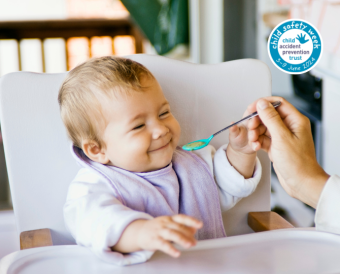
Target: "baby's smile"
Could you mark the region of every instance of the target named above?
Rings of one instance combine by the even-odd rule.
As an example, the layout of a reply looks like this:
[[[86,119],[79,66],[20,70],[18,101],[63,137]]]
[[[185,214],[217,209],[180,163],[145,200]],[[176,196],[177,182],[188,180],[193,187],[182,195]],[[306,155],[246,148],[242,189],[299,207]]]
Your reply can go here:
[[[168,140],[170,141],[165,142],[165,144],[160,146],[157,147],[159,148],[151,149],[148,151],[149,153],[152,152],[160,151],[161,150],[169,147],[170,145],[170,143],[172,139]]]

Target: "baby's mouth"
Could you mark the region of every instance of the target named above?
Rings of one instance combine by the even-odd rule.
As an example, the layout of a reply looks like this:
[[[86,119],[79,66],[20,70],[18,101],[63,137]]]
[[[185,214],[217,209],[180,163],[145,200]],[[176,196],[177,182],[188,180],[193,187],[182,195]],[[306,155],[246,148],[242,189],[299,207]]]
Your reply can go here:
[[[170,143],[172,139],[170,139],[169,142],[168,142],[163,146],[160,147],[156,149],[151,150],[148,152],[153,152],[158,151],[164,148],[165,148],[170,145]]]

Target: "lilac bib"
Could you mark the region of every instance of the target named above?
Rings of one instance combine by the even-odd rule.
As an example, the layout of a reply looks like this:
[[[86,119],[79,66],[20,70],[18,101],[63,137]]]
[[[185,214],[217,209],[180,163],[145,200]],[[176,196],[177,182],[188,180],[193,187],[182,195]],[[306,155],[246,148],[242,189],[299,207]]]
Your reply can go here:
[[[197,234],[198,240],[218,238],[226,236],[223,224],[217,187],[212,175],[207,164],[199,157],[193,153],[177,148],[173,156],[172,163],[166,167],[156,171],[141,173],[136,173],[112,166],[105,165],[92,161],[85,155],[81,149],[73,146],[72,152],[78,163],[83,167],[91,169],[102,176],[112,188],[113,194],[122,204],[134,210],[147,213],[154,217],[178,214],[185,214],[201,220],[204,224]]]

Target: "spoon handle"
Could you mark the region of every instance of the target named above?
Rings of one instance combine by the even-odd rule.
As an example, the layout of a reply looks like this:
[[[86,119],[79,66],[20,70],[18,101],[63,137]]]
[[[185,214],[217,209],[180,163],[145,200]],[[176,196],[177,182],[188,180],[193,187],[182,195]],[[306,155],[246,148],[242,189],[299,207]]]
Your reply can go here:
[[[253,113],[232,124],[224,128],[217,132],[212,135],[214,137],[220,133],[239,123],[241,122],[252,118],[258,116],[258,113],[257,112],[253,112]],[[275,108],[281,105],[281,102],[280,101],[276,101],[270,104],[274,105],[272,106]]]

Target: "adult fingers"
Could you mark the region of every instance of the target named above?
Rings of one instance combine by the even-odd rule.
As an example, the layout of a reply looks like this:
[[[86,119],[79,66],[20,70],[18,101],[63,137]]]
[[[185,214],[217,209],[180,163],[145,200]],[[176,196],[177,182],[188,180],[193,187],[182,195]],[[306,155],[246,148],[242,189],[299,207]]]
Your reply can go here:
[[[172,220],[173,220],[178,223],[191,227],[193,227],[197,229],[201,228],[203,225],[204,224],[200,221],[192,217],[183,214],[180,214],[172,216]]]
[[[257,150],[261,149],[268,153],[271,145],[271,138],[268,137],[264,135],[260,135],[257,141],[253,142],[252,143],[251,145],[254,151],[259,151]]]
[[[251,146],[254,151],[256,152],[260,150],[261,148],[261,143],[260,145],[259,141],[254,141],[256,142],[251,142]]]
[[[270,135],[268,131],[267,133],[267,129],[264,125],[260,125],[260,126],[254,129],[248,131],[248,138],[250,142],[255,142],[259,137],[259,136],[264,134],[269,137],[270,137]]]
[[[257,116],[249,120],[248,125],[247,125],[249,129],[254,129],[258,127],[258,126],[262,124],[262,123],[259,117]]]
[[[299,117],[303,116],[295,107],[286,100],[284,98],[276,96],[270,96],[268,97],[260,98],[248,106],[247,110],[250,114],[251,113],[258,110],[257,108],[257,104],[259,100],[265,100],[272,103],[278,101],[282,102],[280,106],[276,108],[276,110],[279,114],[282,120],[283,120],[289,129],[292,123],[293,125],[296,121],[297,117]]]
[[[282,138],[285,134],[286,136],[292,133],[290,131],[288,129],[284,123],[280,115],[275,109],[272,105],[271,103],[266,100],[262,99],[260,99],[257,103],[256,107],[260,118],[264,125],[266,126],[273,137],[276,136]]]
[[[267,97],[260,98],[255,101],[248,106],[246,111],[248,112],[246,113],[250,113],[249,114],[254,112],[257,111],[257,106],[256,108],[257,103],[259,100],[264,99],[272,103],[276,101],[280,101],[283,105],[285,101],[286,103],[287,101],[281,97],[275,96],[269,96]]]

